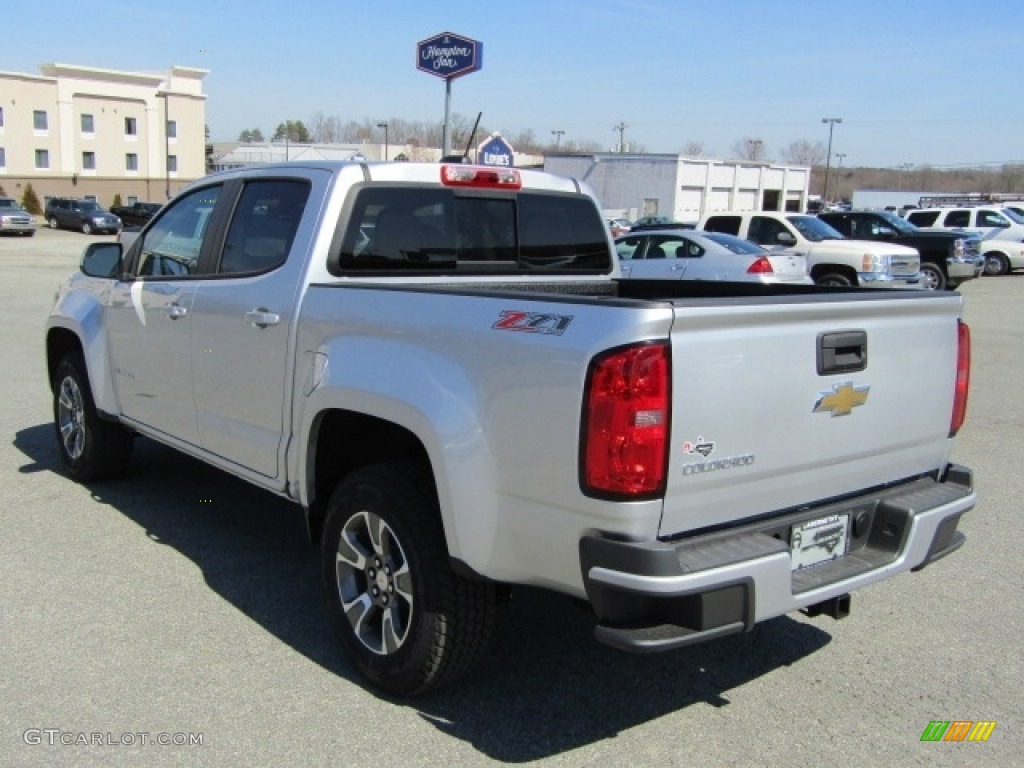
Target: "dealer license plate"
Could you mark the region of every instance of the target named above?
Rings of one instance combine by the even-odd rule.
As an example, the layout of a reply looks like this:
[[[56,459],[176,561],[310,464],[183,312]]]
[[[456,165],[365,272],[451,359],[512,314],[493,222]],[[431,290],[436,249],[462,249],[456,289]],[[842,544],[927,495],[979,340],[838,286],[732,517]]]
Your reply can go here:
[[[840,514],[808,521],[793,526],[791,530],[791,566],[794,571],[840,558],[846,555],[849,523],[849,514]]]

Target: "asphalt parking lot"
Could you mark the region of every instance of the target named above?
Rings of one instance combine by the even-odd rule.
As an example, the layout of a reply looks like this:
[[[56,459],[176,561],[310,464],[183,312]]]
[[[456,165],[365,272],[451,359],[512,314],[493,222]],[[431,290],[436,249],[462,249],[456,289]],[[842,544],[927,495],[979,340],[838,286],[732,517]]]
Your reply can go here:
[[[43,323],[58,282],[75,267],[83,244],[99,238],[43,229],[32,238],[0,238],[1,359],[2,485],[0,492],[0,702],[0,765],[295,765],[481,766],[502,763],[571,766],[801,766],[1024,765],[1024,692],[1021,516],[1024,410],[1016,390],[1024,380],[1024,274],[977,280],[962,286],[975,349],[971,401],[954,459],[973,467],[981,502],[961,523],[969,541],[959,553],[917,574],[902,575],[854,594],[851,617],[843,621],[784,616],[747,634],[664,655],[624,655],[595,643],[585,612],[562,598],[531,591],[519,592],[502,612],[499,639],[474,677],[459,688],[414,701],[391,701],[364,687],[335,645],[322,602],[315,553],[306,543],[299,508],[151,442],[140,440],[129,475],[88,489],[60,475],[43,356]],[[932,720],[996,721],[996,728],[984,743],[922,743],[921,735]]]

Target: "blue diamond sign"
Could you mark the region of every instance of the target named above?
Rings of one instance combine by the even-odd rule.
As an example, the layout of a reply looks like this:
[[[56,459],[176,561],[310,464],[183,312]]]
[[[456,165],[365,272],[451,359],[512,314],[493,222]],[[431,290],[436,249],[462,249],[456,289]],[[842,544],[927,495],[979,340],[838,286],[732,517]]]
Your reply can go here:
[[[471,39],[448,32],[445,32],[417,43],[416,56],[416,65],[419,70],[449,80],[480,70],[482,66],[482,43]]]

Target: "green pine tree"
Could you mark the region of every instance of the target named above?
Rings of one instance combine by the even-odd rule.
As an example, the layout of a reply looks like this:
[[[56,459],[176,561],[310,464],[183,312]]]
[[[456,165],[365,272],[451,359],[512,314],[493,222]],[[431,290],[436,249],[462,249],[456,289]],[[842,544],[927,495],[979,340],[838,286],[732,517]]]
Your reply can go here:
[[[26,186],[21,202],[22,207],[30,213],[34,215],[38,215],[42,214],[42,207],[38,197],[30,182]]]

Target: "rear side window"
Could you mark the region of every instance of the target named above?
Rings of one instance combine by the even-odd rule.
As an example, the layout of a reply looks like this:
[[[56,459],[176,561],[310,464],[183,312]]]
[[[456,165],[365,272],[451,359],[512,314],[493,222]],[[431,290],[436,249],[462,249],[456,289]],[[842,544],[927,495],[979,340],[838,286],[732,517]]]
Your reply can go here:
[[[289,180],[262,180],[248,183],[240,196],[229,227],[218,271],[222,273],[249,273],[269,271],[283,264],[288,254],[309,194],[309,184],[303,181]]]
[[[967,227],[970,223],[970,211],[964,210],[956,210],[948,213],[945,218],[943,224],[947,227]]]
[[[704,227],[704,231],[719,232],[738,236],[740,231],[741,217],[735,216],[712,216],[707,221]]]
[[[908,214],[906,219],[913,224],[920,227],[928,227],[933,225],[938,217],[939,211],[916,211]]]
[[[334,274],[368,271],[428,271],[487,272],[535,270],[570,272],[608,272],[612,265],[605,223],[593,202],[582,195],[524,192],[516,194],[469,194],[451,189],[417,186],[388,187],[367,185],[357,189],[341,218],[346,224],[339,244],[333,247],[329,265]]]

